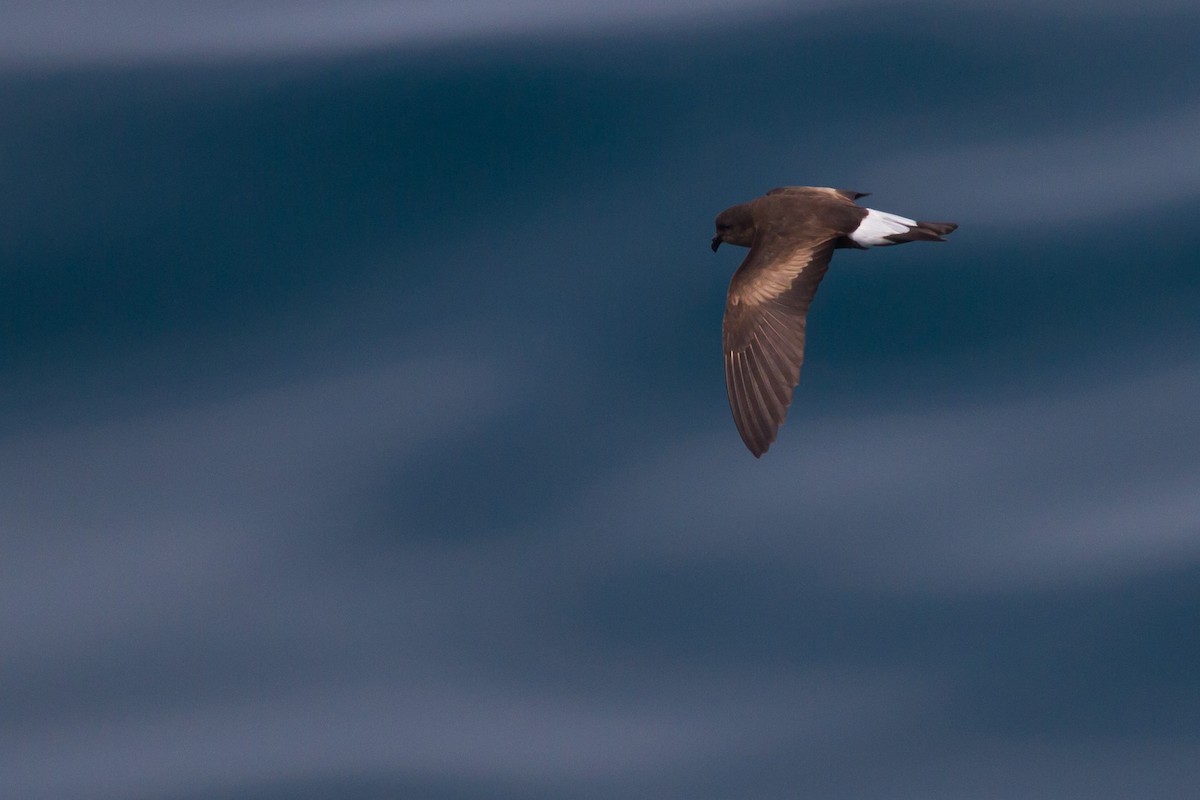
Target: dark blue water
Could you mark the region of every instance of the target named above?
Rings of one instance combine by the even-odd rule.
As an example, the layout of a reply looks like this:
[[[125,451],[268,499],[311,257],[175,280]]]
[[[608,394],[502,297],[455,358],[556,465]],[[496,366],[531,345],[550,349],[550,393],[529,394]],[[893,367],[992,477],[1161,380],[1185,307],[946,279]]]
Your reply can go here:
[[[259,58],[8,63],[0,76],[0,795],[17,798],[940,798],[1187,797],[1200,781],[1200,261],[1200,13],[1183,8],[1127,15],[895,5],[631,29],[597,28]],[[725,287],[741,253],[707,250],[715,212],[781,184],[836,185],[874,193],[865,203],[908,216],[961,223],[950,243],[838,254],[813,307],[803,382],[777,445],[759,462],[743,450],[726,407],[719,337]]]

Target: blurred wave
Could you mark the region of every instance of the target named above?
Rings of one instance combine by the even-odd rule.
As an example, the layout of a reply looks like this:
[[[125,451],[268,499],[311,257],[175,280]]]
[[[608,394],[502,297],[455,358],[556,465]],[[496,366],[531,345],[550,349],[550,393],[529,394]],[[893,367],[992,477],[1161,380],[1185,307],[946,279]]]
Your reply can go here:
[[[1183,797],[1197,782],[1200,548],[1196,234],[1198,15],[1179,3],[1148,4],[1141,15],[1105,2],[1074,14],[1017,2],[981,12],[954,3],[823,5],[775,15],[771,5],[617,4],[600,16],[541,4],[258,4],[214,7],[120,3],[52,20],[47,6],[6,5],[0,32],[0,298],[0,551],[0,775],[20,798],[525,797]],[[738,256],[707,251],[714,212],[787,182],[871,190],[875,207],[963,224],[948,245],[839,253],[814,305],[804,379],[778,445],[759,463],[742,451],[725,405],[718,337],[724,289]]]

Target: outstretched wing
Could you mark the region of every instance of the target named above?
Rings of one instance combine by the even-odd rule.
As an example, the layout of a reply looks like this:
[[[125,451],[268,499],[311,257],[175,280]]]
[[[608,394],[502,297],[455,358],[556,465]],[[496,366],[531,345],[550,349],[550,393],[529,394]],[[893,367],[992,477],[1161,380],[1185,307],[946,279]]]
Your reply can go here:
[[[727,387],[730,406],[738,431],[749,450],[758,458],[767,451],[784,419],[799,377],[804,355],[807,311],[833,254],[835,235],[824,238],[785,243],[777,240],[768,244],[756,244],[733,276],[729,289],[723,327]]]

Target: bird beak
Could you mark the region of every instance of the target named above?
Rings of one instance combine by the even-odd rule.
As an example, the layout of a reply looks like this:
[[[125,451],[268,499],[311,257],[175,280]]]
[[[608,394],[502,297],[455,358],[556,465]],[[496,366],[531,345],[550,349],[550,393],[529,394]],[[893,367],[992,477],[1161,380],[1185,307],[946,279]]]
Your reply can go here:
[[[717,252],[719,246],[723,240],[719,234],[712,239],[711,248],[713,252]]]

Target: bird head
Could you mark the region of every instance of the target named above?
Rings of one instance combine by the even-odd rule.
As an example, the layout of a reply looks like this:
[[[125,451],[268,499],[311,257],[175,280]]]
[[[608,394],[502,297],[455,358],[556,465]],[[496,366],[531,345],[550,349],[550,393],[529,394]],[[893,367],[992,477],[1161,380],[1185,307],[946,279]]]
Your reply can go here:
[[[742,204],[725,210],[718,215],[715,222],[716,232],[711,244],[712,249],[715,253],[721,243],[727,243],[739,246],[750,247],[753,242],[754,234],[753,216],[748,204]]]

